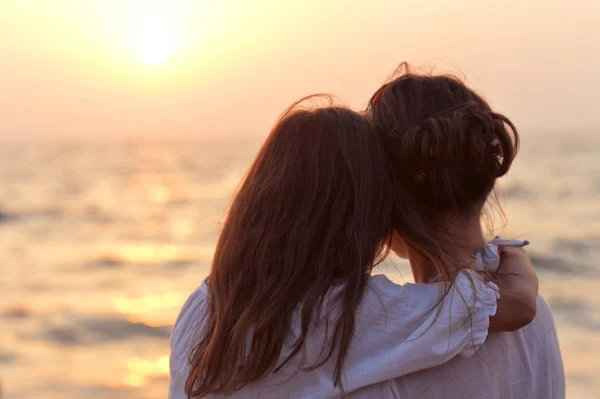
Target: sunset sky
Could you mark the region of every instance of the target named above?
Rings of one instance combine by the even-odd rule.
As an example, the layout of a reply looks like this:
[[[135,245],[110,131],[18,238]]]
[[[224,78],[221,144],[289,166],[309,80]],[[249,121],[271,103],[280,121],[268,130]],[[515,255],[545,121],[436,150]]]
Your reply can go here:
[[[280,112],[295,99],[316,92],[332,92],[344,103],[359,108],[403,59],[421,66],[436,66],[443,71],[457,69],[501,111],[511,117],[522,131],[543,132],[600,129],[600,7],[596,0],[502,0],[421,0],[313,0],[293,1],[271,0],[197,0],[145,1],[109,0],[1,0],[0,13],[0,137],[109,137],[134,135],[195,136],[222,134],[265,135]]]

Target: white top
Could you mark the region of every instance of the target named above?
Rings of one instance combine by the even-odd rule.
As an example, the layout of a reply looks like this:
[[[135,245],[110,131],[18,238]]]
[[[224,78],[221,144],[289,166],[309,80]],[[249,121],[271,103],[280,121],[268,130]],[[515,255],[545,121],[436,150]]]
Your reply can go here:
[[[369,280],[363,299],[357,310],[354,334],[344,366],[344,390],[349,393],[370,385],[390,380],[418,371],[441,365],[458,355],[471,356],[487,337],[490,317],[495,314],[499,296],[496,285],[484,282],[475,270],[463,270],[458,275],[446,298],[438,304],[446,288],[447,283],[415,284],[396,285],[383,275],[372,276]],[[339,389],[333,386],[334,355],[323,366],[311,371],[302,371],[293,376],[297,369],[299,357],[294,358],[276,373],[249,385],[229,397],[238,398],[330,398],[339,397]],[[206,301],[209,294],[208,286],[205,281],[185,303],[175,324],[171,340],[170,372],[171,376],[169,399],[187,399],[184,389],[186,379],[189,372],[188,355],[198,338],[194,333],[206,309]],[[475,269],[480,270],[486,267],[495,269],[499,263],[496,245],[523,246],[525,242],[494,241],[481,251],[476,258]],[[306,344],[307,364],[312,364],[319,358],[325,339],[325,333],[321,327],[315,327],[310,331]],[[299,323],[293,323],[288,342],[293,342],[299,335]],[[289,348],[284,347],[282,357],[288,353]]]
[[[390,399],[394,398],[445,399],[529,399],[533,398],[556,399],[565,399],[565,379],[562,360],[553,318],[547,303],[539,296],[537,303],[537,312],[534,321],[516,332],[490,333],[486,341],[479,349],[476,355],[468,358],[458,356],[443,365],[411,374],[403,377],[370,386],[354,392],[348,396],[353,399],[369,399],[373,398]]]

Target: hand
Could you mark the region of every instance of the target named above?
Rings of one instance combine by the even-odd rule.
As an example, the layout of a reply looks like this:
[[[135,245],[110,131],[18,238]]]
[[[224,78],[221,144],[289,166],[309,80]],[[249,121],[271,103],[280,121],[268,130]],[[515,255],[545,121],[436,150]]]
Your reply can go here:
[[[537,276],[527,252],[523,248],[515,247],[500,247],[500,264],[498,270],[491,275],[491,280],[497,284],[500,290],[500,297],[496,314],[490,318],[490,331],[515,331],[530,323],[535,318],[539,285]]]

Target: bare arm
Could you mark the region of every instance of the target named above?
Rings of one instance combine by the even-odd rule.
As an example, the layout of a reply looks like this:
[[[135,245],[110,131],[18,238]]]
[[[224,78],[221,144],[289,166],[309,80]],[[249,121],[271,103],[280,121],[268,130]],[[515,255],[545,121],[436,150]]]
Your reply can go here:
[[[490,317],[490,323],[489,330],[494,332],[505,331],[515,331],[529,324],[535,318],[538,289],[538,278],[529,257],[524,249],[515,247],[502,247],[500,257],[500,265],[496,273],[491,276],[492,280],[500,287],[500,295],[496,314]]]

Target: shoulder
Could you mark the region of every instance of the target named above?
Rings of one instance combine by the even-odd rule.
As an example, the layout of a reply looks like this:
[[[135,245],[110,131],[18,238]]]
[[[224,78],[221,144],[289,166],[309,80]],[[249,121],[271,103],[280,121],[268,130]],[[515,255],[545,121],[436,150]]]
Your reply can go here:
[[[188,354],[193,345],[194,333],[202,320],[206,310],[208,293],[206,284],[204,281],[188,298],[181,309],[174,325],[171,336],[171,366],[180,367],[187,363]]]
[[[434,308],[444,293],[444,287],[440,284],[423,284],[409,283],[399,284],[392,282],[384,274],[370,276],[365,293],[358,310],[360,312],[377,313],[384,312],[389,313],[391,317],[397,318],[410,324],[427,312]]]
[[[383,331],[395,330],[395,336],[401,331],[409,337],[422,337],[418,340],[422,346],[428,336],[431,345],[435,342],[444,347],[446,353],[451,353],[453,349],[466,356],[470,356],[486,339],[489,327],[489,317],[496,313],[499,294],[496,286],[492,283],[485,283],[479,275],[467,271],[459,273],[453,284],[443,282],[426,284],[413,284],[397,285],[382,275],[373,276],[370,280],[364,299],[358,310],[357,321],[366,324],[369,331],[376,330],[379,325]],[[448,347],[450,338],[454,348]]]
[[[375,275],[370,277],[362,306],[368,307],[393,305],[398,312],[398,307],[403,308],[410,313],[420,313],[425,310],[429,311],[445,302],[449,302],[443,306],[450,308],[453,312],[470,313],[478,308],[483,304],[494,307],[499,295],[497,287],[494,283],[485,283],[481,277],[469,271],[460,272],[453,284],[440,282],[424,284],[413,283],[397,284],[391,281],[384,275]]]
[[[390,298],[394,298],[406,300],[412,297],[436,297],[445,290],[443,284],[437,283],[426,284],[412,283],[397,284],[393,282],[386,276],[382,274],[370,276],[367,286],[367,294],[381,295]]]
[[[537,302],[537,309],[536,316],[541,315],[539,316],[552,318],[552,314],[551,309],[547,301],[540,295],[538,295]]]
[[[535,319],[521,330],[528,335],[537,335],[539,340],[539,335],[543,333],[543,338],[551,339],[556,341],[557,332],[553,315],[551,308],[547,301],[540,295],[538,295],[537,302],[537,309]]]

